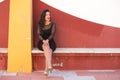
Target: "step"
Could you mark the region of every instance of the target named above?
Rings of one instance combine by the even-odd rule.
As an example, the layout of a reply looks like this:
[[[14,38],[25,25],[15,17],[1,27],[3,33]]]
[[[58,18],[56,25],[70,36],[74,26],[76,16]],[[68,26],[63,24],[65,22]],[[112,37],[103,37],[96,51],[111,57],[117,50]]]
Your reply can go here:
[[[120,69],[120,63],[119,65],[120,57],[120,48],[57,48],[54,53],[53,58],[53,66],[58,69],[65,70],[69,70],[73,69],[71,70],[87,69],[99,69],[97,70],[104,69]],[[43,70],[45,66],[45,60],[43,52],[37,49],[38,48],[33,48],[32,53],[32,62],[33,70]],[[0,69],[2,70],[7,69],[7,54],[5,53],[8,53],[8,49],[6,48],[0,48],[0,65],[1,63]]]
[[[54,53],[120,53],[120,48],[57,48]],[[8,48],[0,48],[0,53],[8,53]],[[32,53],[44,53],[36,48],[33,48]]]

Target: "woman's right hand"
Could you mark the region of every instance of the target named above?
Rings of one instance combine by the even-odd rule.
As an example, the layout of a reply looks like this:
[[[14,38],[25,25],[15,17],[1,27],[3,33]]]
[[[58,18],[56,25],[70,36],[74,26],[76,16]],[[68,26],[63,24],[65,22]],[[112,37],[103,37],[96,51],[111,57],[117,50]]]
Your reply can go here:
[[[43,40],[43,43],[46,47],[48,44],[48,40]]]

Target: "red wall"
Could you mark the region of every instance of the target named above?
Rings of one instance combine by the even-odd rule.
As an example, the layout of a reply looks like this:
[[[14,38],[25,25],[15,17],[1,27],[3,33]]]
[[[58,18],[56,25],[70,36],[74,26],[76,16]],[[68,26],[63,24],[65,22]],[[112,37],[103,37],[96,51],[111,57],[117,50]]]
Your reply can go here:
[[[91,54],[87,53],[83,54],[84,53],[80,54],[73,54],[75,53],[67,54],[62,54],[56,53],[58,54],[54,54],[53,59],[53,65],[55,64],[59,64],[63,63],[63,66],[54,66],[54,68],[64,70],[105,70],[103,69],[107,70],[116,69],[120,69],[120,54],[112,53],[111,54],[101,53],[96,54],[92,53]],[[33,70],[44,70],[45,64],[45,58],[44,60],[43,54],[33,54]],[[112,54],[112,56],[110,55]]]
[[[9,19],[9,0],[6,0],[1,3],[0,4],[0,48],[3,48],[6,47],[4,48],[8,47],[8,33]]]
[[[51,11],[52,21],[56,23],[57,27],[56,35],[55,36],[55,40],[57,44],[57,47],[87,47],[85,48],[93,47],[98,48],[96,47],[109,48],[119,48],[120,46],[120,28],[117,28],[110,26],[103,25],[95,23],[78,18],[65,13],[47,5],[43,3],[39,0],[33,0],[33,47],[36,47],[38,41],[37,30],[37,26],[40,16],[41,12],[45,9],[47,8],[48,9]],[[1,3],[0,4],[0,48],[8,47],[8,41],[9,17],[9,6],[10,0],[6,0]]]
[[[46,8],[50,10],[52,14],[52,21],[56,23],[57,27],[56,35],[55,36],[55,40],[57,44],[57,47],[96,47],[94,48],[100,47],[104,48],[103,47],[107,48],[111,47],[115,48],[120,47],[120,28],[117,28],[110,26],[103,25],[95,23],[78,18],[65,13],[49,6],[41,2],[39,1],[41,0],[33,0],[33,46],[36,47],[38,39],[37,32],[37,26],[41,12]],[[120,57],[119,53],[117,54],[114,53],[108,54],[93,54],[95,53],[87,54],[88,53],[82,54],[62,54],[56,53],[58,54],[54,54],[53,59],[53,63],[59,63],[63,62],[63,67],[56,67],[56,68],[69,70],[70,69],[120,69]],[[9,16],[9,6],[10,0],[5,0],[4,2],[0,3],[0,48],[7,48],[8,46],[8,42]],[[44,59],[43,54],[32,54],[33,68],[35,70],[39,70],[44,69]],[[0,53],[0,70],[6,70],[7,68],[7,54],[3,53]]]
[[[39,0],[33,0],[33,35],[34,33],[33,41],[34,47],[36,47],[38,39],[37,32],[37,26],[40,16],[41,12],[45,9],[49,9],[51,11],[52,17],[52,21],[56,23],[57,27],[56,36],[55,35],[55,40],[57,44],[57,47],[83,47],[87,48],[92,47],[99,48],[103,47],[101,48],[116,48],[120,47],[120,28],[116,28],[111,26],[108,26],[100,24],[95,23],[88,21],[75,17],[63,12],[58,10],[43,3]]]
[[[89,70],[98,70],[102,69],[100,70],[106,69],[104,70],[108,69],[106,70],[116,69],[120,69],[120,54],[112,53],[110,54],[101,53],[95,54],[94,53],[88,54],[89,53],[81,54],[73,54],[75,53],[69,54],[62,54],[56,53],[58,54],[54,54],[53,59],[53,64],[59,64],[63,63],[63,64],[62,68],[61,66],[54,66],[54,68],[64,70],[81,70],[79,69],[84,70],[84,69]],[[33,68],[31,69],[36,70],[44,70],[45,64],[45,59],[43,54],[34,54],[36,53],[32,54],[32,66]],[[7,70],[7,63],[8,55],[4,53],[0,53],[0,70]],[[110,55],[112,54],[112,56]]]

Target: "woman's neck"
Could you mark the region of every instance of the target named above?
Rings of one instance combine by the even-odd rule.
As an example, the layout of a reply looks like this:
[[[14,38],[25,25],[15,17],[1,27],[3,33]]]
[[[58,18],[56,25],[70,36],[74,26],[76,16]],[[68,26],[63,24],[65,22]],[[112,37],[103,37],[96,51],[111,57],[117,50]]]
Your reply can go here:
[[[46,21],[45,24],[45,25],[49,25],[51,22],[50,21]]]

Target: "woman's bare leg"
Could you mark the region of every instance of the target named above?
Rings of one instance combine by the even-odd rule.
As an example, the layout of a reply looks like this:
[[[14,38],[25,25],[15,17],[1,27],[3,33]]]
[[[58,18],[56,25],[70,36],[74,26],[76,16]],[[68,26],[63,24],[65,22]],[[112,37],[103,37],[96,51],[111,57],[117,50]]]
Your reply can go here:
[[[49,46],[50,45],[43,45],[43,48],[46,61],[46,65],[45,70],[47,71],[48,68],[52,68],[52,51]]]
[[[52,68],[52,49],[50,49],[49,45],[45,46],[47,47],[48,57],[47,61],[48,59],[48,68]]]
[[[52,68],[52,49],[49,48],[49,57],[48,68]]]
[[[45,61],[45,70],[47,73],[48,65],[48,59],[47,61],[48,57],[48,53],[44,44],[42,46],[44,51]]]

